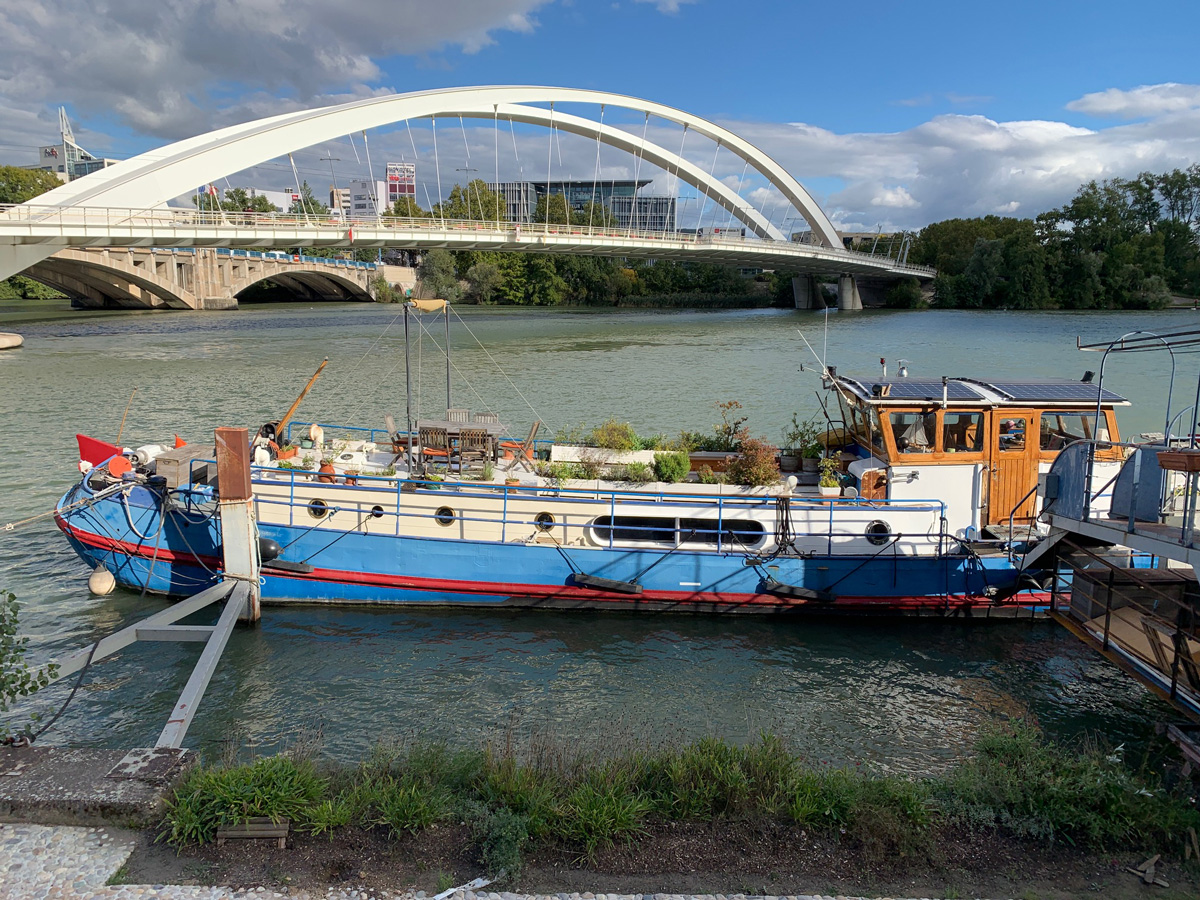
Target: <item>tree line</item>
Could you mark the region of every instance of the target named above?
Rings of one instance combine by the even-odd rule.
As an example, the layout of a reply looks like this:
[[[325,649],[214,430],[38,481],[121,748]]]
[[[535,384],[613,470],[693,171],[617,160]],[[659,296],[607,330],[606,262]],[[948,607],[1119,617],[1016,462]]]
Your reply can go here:
[[[914,241],[909,261],[939,270],[932,286],[932,304],[939,307],[1033,309],[1160,308],[1168,304],[1172,295],[1198,296],[1200,288],[1200,164],[1162,174],[1143,173],[1130,180],[1118,178],[1082,185],[1070,203],[1032,218],[986,217],[948,220],[925,226]],[[888,300],[896,306],[918,306],[930,301],[911,283],[893,290]]]

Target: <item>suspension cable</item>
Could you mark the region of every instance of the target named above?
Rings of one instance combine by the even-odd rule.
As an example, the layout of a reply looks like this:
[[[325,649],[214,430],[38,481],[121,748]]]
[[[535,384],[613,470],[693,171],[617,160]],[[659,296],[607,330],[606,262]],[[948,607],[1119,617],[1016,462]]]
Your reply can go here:
[[[445,229],[445,204],[441,199],[441,189],[440,166],[437,147],[436,132],[436,117],[430,116],[433,135],[433,141],[435,160],[436,191],[439,196],[439,201],[438,205],[441,219],[442,228]]]
[[[406,119],[405,122],[406,127],[414,155],[414,162],[419,161],[419,154],[415,145],[415,140],[412,133],[410,120]],[[432,212],[433,205],[428,190],[427,180],[422,180],[422,187],[426,197],[428,209]]]
[[[596,191],[600,167],[600,156],[603,143],[601,139],[603,133],[604,127],[605,104],[601,104],[600,111],[599,131],[596,140],[596,158],[591,196],[591,202],[589,206],[589,219],[588,224],[589,230],[592,226],[594,210],[597,203]]]

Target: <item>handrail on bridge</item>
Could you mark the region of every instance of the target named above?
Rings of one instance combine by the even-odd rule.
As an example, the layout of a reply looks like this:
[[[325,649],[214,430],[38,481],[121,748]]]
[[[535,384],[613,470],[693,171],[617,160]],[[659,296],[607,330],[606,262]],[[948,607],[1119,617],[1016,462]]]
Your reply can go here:
[[[398,231],[474,232],[483,235],[502,236],[521,241],[550,237],[580,237],[609,241],[671,243],[713,249],[761,248],[829,260],[867,263],[928,278],[937,273],[931,268],[842,247],[825,247],[790,241],[773,241],[750,236],[717,236],[707,233],[543,223],[519,223],[491,220],[455,220],[414,217],[374,216],[359,219],[321,218],[302,214],[211,211],[176,208],[134,209],[44,206],[28,203],[0,206],[0,229],[6,221],[25,223],[43,236],[45,227],[105,225],[127,229],[142,227],[199,227],[218,230],[266,229],[357,230],[361,240],[375,242],[379,229]],[[357,238],[338,236],[338,242]]]

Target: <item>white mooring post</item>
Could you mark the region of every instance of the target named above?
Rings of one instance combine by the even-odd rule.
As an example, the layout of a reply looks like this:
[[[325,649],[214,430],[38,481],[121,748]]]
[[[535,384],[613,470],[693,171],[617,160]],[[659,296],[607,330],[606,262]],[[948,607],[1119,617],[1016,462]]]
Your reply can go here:
[[[260,619],[259,560],[257,530],[254,522],[248,432],[246,428],[217,428],[215,432],[218,487],[220,496],[219,506],[221,522],[224,569],[225,577],[245,582],[249,587],[249,597],[244,615],[241,620],[249,624],[257,623]]]

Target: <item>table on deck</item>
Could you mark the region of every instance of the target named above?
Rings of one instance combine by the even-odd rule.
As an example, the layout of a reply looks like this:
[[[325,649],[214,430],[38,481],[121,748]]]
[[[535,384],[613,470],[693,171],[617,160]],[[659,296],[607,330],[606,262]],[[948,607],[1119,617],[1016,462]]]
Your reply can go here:
[[[421,429],[433,428],[438,429],[445,429],[452,447],[461,434],[462,430],[476,430],[487,431],[493,462],[498,461],[500,438],[504,436],[508,430],[507,426],[499,423],[477,422],[453,422],[446,420],[417,420],[416,425],[418,435]]]

